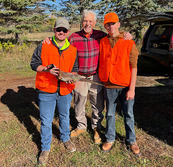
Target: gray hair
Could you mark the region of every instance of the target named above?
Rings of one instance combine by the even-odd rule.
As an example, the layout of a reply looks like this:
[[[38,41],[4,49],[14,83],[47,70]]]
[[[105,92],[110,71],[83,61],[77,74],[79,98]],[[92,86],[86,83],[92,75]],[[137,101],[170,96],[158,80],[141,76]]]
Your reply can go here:
[[[90,14],[94,16],[94,21],[98,20],[97,19],[97,14],[94,12],[90,10],[84,10],[82,16],[81,21],[83,21],[85,16],[91,15]]]

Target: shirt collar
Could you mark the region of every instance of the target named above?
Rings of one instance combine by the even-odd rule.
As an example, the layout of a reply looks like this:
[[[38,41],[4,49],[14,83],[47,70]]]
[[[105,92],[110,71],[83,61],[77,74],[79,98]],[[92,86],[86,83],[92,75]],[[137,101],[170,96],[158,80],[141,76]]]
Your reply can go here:
[[[86,35],[86,34],[82,28],[82,32],[83,36],[87,37],[85,36],[90,37],[93,33],[93,28],[92,31],[89,35]]]
[[[55,36],[53,36],[53,40],[59,49],[60,47],[60,50],[64,50],[69,47],[70,43],[67,39],[65,39],[65,43],[61,48],[56,41]]]
[[[118,33],[120,34],[114,37],[111,37],[109,34],[107,35],[108,39],[111,39],[114,40],[112,39],[116,40],[120,38],[123,38],[124,36],[123,37],[124,33],[125,32],[121,31]]]

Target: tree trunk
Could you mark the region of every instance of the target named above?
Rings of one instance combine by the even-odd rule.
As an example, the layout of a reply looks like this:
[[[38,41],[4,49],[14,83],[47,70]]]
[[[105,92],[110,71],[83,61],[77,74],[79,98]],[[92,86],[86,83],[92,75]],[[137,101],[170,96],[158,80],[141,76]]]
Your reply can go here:
[[[15,41],[16,43],[19,42],[19,34],[17,33],[15,33]]]

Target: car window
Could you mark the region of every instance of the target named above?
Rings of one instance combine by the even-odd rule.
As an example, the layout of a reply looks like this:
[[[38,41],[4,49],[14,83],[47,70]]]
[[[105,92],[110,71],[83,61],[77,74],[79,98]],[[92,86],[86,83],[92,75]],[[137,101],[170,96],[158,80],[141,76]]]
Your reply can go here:
[[[165,50],[169,50],[171,38],[173,34],[173,25],[158,25],[160,26],[155,26],[152,31],[151,34],[148,39],[148,48],[153,49],[151,48]]]
[[[159,26],[156,30],[154,34],[155,35],[160,35],[165,31],[166,27]]]

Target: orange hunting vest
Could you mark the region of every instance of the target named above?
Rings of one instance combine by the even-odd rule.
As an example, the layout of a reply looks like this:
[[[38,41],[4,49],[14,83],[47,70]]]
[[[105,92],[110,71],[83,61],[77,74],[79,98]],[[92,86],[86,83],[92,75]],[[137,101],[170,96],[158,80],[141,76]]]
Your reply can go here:
[[[134,41],[130,40],[119,39],[115,45],[112,49],[108,38],[106,37],[105,37],[101,40],[100,45],[100,49],[99,68],[99,77],[102,82],[107,82],[108,80],[109,79],[111,83],[118,85],[125,86],[129,86],[131,77],[131,70],[129,62],[129,58],[132,47],[134,45]]]
[[[56,67],[65,72],[71,72],[72,69],[76,58],[77,50],[76,48],[71,45],[69,45],[69,47],[67,49],[63,50],[61,56],[60,55],[57,47],[52,44],[42,44],[42,48],[41,55],[42,65],[45,66],[52,64],[54,64]],[[37,72],[36,79],[36,88],[42,91],[50,93],[55,93],[57,90],[58,85],[58,81],[55,76],[51,74],[48,72]],[[75,86],[74,84],[67,84],[64,82],[60,82],[60,94],[62,95],[66,95],[70,93],[71,93]]]

